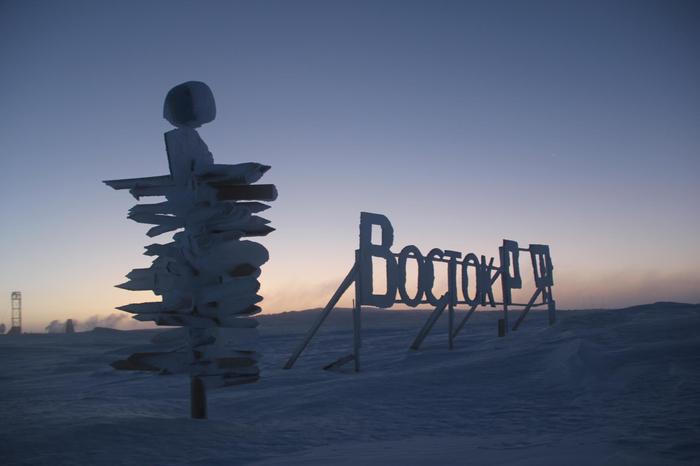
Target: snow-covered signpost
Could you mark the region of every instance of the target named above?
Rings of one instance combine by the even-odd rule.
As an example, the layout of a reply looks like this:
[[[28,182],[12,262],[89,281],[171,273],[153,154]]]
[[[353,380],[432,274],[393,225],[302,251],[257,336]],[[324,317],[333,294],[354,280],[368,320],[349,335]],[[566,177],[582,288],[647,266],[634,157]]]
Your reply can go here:
[[[146,234],[151,237],[177,230],[171,242],[146,246],[146,255],[156,257],[149,268],[132,270],[127,276],[129,280],[118,287],[130,290],[150,290],[162,297],[161,301],[131,304],[118,308],[134,314],[135,319],[167,326],[184,326],[188,328],[187,344],[181,351],[137,353],[116,365],[121,369],[156,370],[171,373],[185,373],[191,375],[192,418],[207,418],[205,389],[258,381],[259,373],[255,348],[257,321],[251,317],[262,310],[257,305],[263,298],[258,295],[260,268],[268,259],[268,252],[261,244],[240,238],[265,235],[273,231],[267,220],[255,214],[270,207],[258,201],[274,201],[277,195],[275,185],[255,184],[270,167],[256,163],[229,165],[217,164],[195,128],[214,120],[216,111],[213,93],[203,82],[185,82],[168,91],[164,107],[164,117],[177,128],[164,134],[170,173],[162,176],[104,181],[113,189],[127,189],[138,200],[142,197],[166,197],[164,202],[135,205],[127,217],[137,222],[155,225]]]

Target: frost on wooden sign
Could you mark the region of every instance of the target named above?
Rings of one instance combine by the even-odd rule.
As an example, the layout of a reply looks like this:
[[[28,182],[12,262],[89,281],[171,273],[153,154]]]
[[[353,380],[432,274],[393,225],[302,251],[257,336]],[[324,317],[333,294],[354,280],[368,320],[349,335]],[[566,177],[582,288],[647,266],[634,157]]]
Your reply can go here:
[[[256,214],[269,208],[263,201],[273,201],[277,196],[275,185],[255,184],[271,167],[259,163],[215,164],[211,153],[195,129],[215,119],[216,110],[213,93],[203,82],[187,82],[170,89],[165,100],[164,117],[177,128],[164,134],[170,174],[160,176],[104,181],[107,185],[117,190],[126,189],[138,200],[145,198],[166,198],[160,202],[137,204],[129,211],[128,218],[152,226],[147,233],[150,238],[173,231],[172,241],[148,245],[144,254],[155,257],[150,267],[130,271],[127,282],[116,286],[129,290],[150,290],[162,298],[158,301],[130,304],[118,308],[134,315],[137,320],[154,322],[158,325],[187,327],[187,331],[175,328],[172,335],[182,334],[182,345],[169,351],[138,353],[113,365],[118,368],[190,374],[204,388],[255,382],[259,377],[255,350],[257,322],[252,316],[260,312],[259,278],[261,265],[268,261],[268,252],[261,244],[243,238],[267,235],[274,230],[266,219]]]

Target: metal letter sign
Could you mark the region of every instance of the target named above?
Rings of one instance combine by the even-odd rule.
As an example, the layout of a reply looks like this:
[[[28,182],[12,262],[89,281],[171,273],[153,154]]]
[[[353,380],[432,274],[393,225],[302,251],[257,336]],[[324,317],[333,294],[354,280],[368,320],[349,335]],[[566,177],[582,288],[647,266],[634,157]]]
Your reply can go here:
[[[330,365],[330,367],[353,360],[356,372],[360,370],[361,317],[362,305],[387,308],[399,303],[412,307],[427,303],[435,308],[411,345],[412,349],[417,350],[442,313],[447,309],[449,318],[448,326],[449,348],[453,348],[454,340],[478,306],[502,307],[506,334],[509,328],[508,315],[510,307],[523,308],[511,330],[516,331],[531,308],[547,305],[549,325],[555,324],[555,303],[552,293],[553,279],[552,272],[553,268],[548,246],[532,244],[527,248],[521,248],[516,241],[504,240],[499,250],[499,266],[494,265],[495,258],[468,253],[463,256],[460,252],[435,248],[425,255],[414,245],[405,246],[399,253],[392,252],[394,230],[386,215],[362,212],[360,219],[360,240],[354,265],[316,321],[285,365],[286,370],[291,368],[321,325],[347,289],[354,284],[356,297],[353,312],[353,353]],[[520,252],[530,253],[535,285],[535,290],[528,303],[514,303],[512,297],[512,289],[521,289]],[[434,262],[447,263],[447,292],[436,297],[433,291],[435,279]],[[406,267],[409,260],[414,260],[418,267],[417,293],[411,297],[406,290]],[[376,293],[373,286],[375,273],[383,273],[386,279],[386,293]],[[468,312],[456,326],[454,318],[455,306],[468,305]],[[500,277],[501,284],[501,302],[494,297],[493,286]],[[386,263],[383,271],[373,269],[373,258],[381,259]],[[377,226],[381,234],[377,244],[372,242],[372,229]],[[476,278],[476,283],[470,283],[469,275],[470,268]]]
[[[141,197],[164,196],[165,202],[135,205],[127,217],[137,222],[155,225],[146,233],[151,237],[175,230],[171,243],[146,245],[146,255],[156,257],[149,268],[135,269],[127,275],[128,281],[117,287],[129,290],[149,290],[162,297],[161,301],[131,304],[118,308],[134,315],[135,319],[168,326],[185,326],[190,330],[182,335],[182,348],[173,351],[137,353],[112,365],[117,369],[159,371],[167,373],[185,373],[191,376],[192,418],[206,418],[205,389],[254,382],[258,380],[257,356],[255,350],[257,335],[257,322],[252,316],[260,312],[258,304],[263,298],[258,295],[260,268],[268,259],[268,252],[262,245],[240,238],[266,235],[275,230],[268,225],[269,221],[255,214],[270,207],[257,201],[273,201],[277,195],[274,185],[255,184],[270,167],[256,163],[231,165],[215,164],[208,148],[195,129],[213,120],[216,113],[214,98],[208,86],[200,82],[187,82],[170,89],[165,101],[164,117],[177,128],[164,134],[171,174],[153,177],[104,181],[113,189],[127,189],[138,201]]]

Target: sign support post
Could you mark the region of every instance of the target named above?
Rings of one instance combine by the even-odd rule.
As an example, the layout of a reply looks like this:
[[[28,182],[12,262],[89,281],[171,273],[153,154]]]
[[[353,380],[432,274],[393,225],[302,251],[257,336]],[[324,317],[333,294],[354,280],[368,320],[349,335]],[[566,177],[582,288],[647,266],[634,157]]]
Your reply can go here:
[[[355,373],[360,371],[360,359],[361,337],[361,321],[362,297],[361,274],[359,273],[359,262],[360,251],[356,249],[355,256],[355,266],[358,270],[355,277],[355,304],[353,307],[353,344],[354,366]]]
[[[427,336],[447,305],[450,294],[448,292],[441,297],[434,311],[430,315],[428,319],[416,337],[409,349],[418,350],[426,336]]]
[[[191,419],[207,419],[207,403],[205,387],[203,382],[200,377],[192,376],[191,379]]]
[[[534,303],[543,291],[544,289],[538,288],[532,296],[526,306],[520,314],[512,330],[516,331],[522,322],[525,317],[532,307]]]
[[[454,319],[454,304],[452,298],[452,294],[450,293],[448,312],[448,349],[453,351],[454,344],[453,346],[454,333],[453,335]]]
[[[357,263],[355,263],[325,307],[294,352],[285,365],[283,369],[290,369],[304,350],[308,344],[344,293],[352,284],[356,282],[358,275],[358,268]]]
[[[509,280],[510,274],[508,270],[501,270],[501,275],[503,310],[503,319],[505,327],[505,332],[504,336],[509,333],[508,316],[508,303],[510,295],[510,287],[508,282]],[[499,247],[500,262],[502,265],[507,263],[506,255],[509,253],[503,247]]]

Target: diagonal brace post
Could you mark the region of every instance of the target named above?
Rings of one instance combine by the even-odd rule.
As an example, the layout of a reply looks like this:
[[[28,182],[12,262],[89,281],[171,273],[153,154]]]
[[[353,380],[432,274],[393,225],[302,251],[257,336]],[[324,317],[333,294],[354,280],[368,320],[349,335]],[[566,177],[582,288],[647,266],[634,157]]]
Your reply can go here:
[[[467,313],[457,326],[452,335],[453,339],[455,338],[462,329],[468,320],[477,308],[478,304],[473,304],[475,305],[472,305]]]
[[[451,298],[449,292],[441,297],[435,309],[431,314],[412,344],[410,348],[414,350],[418,350],[423,341],[429,333],[436,322],[446,307]]]
[[[304,350],[327,317],[345,292],[358,278],[358,265],[355,263],[336,291],[305,336],[285,365],[283,369],[290,369]]]
[[[517,330],[523,320],[534,304],[539,295],[543,292],[543,288],[538,288],[532,296],[524,309],[519,316],[517,320],[512,329],[513,331]]]
[[[474,303],[476,304],[471,305],[470,309],[460,322],[454,331],[452,335],[453,340],[457,336],[467,322],[478,306],[478,303]],[[491,278],[490,284],[492,287],[500,275],[500,270],[494,274]]]

